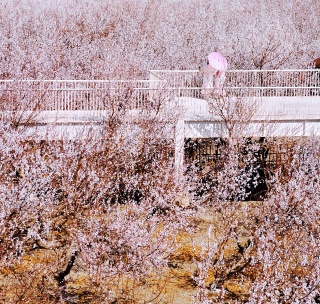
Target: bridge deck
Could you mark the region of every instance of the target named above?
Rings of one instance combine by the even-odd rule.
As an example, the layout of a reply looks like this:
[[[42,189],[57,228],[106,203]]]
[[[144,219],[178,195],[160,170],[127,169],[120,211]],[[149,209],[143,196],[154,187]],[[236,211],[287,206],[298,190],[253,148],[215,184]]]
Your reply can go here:
[[[214,112],[215,103],[224,102],[229,103],[229,118],[235,120],[239,118],[232,116],[232,107],[237,108],[240,100],[244,111],[254,112],[246,130],[248,135],[287,135],[289,128],[292,135],[309,135],[319,128],[320,116],[320,70],[307,70],[227,71],[223,94],[220,98],[212,92],[204,95],[201,88],[202,82],[202,74],[198,71],[158,71],[150,71],[150,80],[94,80],[90,81],[66,80],[43,80],[39,81],[31,80],[0,80],[0,109],[1,113],[16,112],[23,112],[27,117],[31,111],[37,112],[34,122],[43,129],[47,124],[51,129],[58,125],[60,129],[70,130],[81,125],[97,124],[108,116],[112,106],[120,107],[125,103],[131,116],[136,116],[141,108],[153,109],[160,103],[171,106],[180,105],[184,111],[183,117],[185,137],[207,137],[226,136],[223,119]],[[269,131],[271,125],[278,125],[278,131]]]

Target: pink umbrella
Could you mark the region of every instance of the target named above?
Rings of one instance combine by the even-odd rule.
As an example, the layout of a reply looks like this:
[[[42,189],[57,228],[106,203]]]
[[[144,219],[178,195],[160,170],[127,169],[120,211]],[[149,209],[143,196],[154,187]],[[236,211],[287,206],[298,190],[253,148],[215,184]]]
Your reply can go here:
[[[210,53],[208,57],[209,65],[213,67],[215,69],[221,71],[225,71],[227,68],[227,61],[226,59],[221,53],[217,52],[212,52],[214,53]]]

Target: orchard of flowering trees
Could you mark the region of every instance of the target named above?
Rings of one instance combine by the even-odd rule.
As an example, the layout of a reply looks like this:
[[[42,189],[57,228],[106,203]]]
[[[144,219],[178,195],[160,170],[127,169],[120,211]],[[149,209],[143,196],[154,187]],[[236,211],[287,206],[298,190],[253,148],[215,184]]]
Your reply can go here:
[[[0,303],[182,303],[174,297],[166,298],[166,284],[170,285],[169,272],[183,267],[179,252],[181,235],[194,233],[197,229],[197,217],[204,212],[211,218],[208,233],[203,235],[200,244],[193,246],[192,267],[188,273],[187,286],[194,289],[187,303],[320,303],[320,256],[319,204],[320,194],[319,167],[320,147],[319,138],[265,138],[263,142],[246,139],[243,132],[255,109],[245,107],[239,97],[236,120],[231,112],[223,118],[228,126],[228,138],[217,139],[221,152],[215,162],[206,164],[205,168],[187,160],[185,173],[177,176],[175,169],[175,128],[182,114],[180,107],[163,107],[168,97],[165,93],[158,96],[158,109],[143,108],[135,119],[130,116],[131,88],[129,83],[127,90],[106,100],[109,114],[101,123],[98,137],[94,127],[75,140],[33,137],[15,111],[0,115]],[[0,80],[13,79],[144,79],[150,69],[198,69],[209,53],[215,50],[222,52],[228,59],[230,69],[256,69],[307,68],[319,54],[320,2],[313,0],[300,1],[260,0],[251,1],[169,0],[116,1],[88,0],[2,0],[0,6]],[[39,113],[44,96],[35,94],[29,102],[35,105],[30,121]],[[261,150],[281,153],[281,161],[265,163]],[[258,201],[251,201],[250,190],[263,182],[264,190]],[[15,86],[14,109],[23,109],[24,97]],[[1,111],[8,102],[8,90],[0,88]],[[216,101],[213,111],[218,115],[230,106]]]
[[[230,69],[306,68],[313,59],[319,57],[319,1],[314,0],[298,1],[280,0],[228,1],[190,0],[186,1],[172,0],[113,1],[109,0],[74,0],[70,1],[60,0],[2,0],[1,4],[0,17],[0,64],[1,78],[62,79],[102,79],[144,77],[149,69],[198,69],[211,51],[219,51],[227,57]]]
[[[118,100],[113,99],[113,114],[100,125],[101,136],[97,138],[94,128],[78,139],[45,140],[31,137],[26,126],[13,124],[13,117],[4,117],[1,122],[1,219],[0,223],[1,273],[1,302],[26,303],[72,303],[83,295],[93,303],[108,303],[116,301],[135,301],[138,288],[147,274],[160,272],[166,264],[169,256],[175,248],[177,231],[188,229],[188,217],[193,212],[181,206],[176,197],[182,190],[183,182],[176,184],[173,164],[174,126],[178,116],[177,110],[171,109],[167,114],[163,111],[152,113],[145,111],[140,113],[138,121],[133,122],[128,115],[128,108],[119,106],[125,96],[120,96]],[[72,270],[78,275],[84,274],[85,281],[81,288],[67,289],[67,277]],[[152,300],[152,294],[144,298]]]

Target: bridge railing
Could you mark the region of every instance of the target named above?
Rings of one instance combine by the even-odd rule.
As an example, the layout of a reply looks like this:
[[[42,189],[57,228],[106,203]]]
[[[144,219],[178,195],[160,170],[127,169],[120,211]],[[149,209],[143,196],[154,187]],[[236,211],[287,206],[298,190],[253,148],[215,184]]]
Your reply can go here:
[[[185,70],[181,71],[169,70],[152,70],[150,74],[150,80],[0,80],[0,111],[20,109],[37,110],[35,109],[66,111],[97,111],[106,110],[114,105],[135,109],[148,106],[160,105],[159,103],[181,97],[188,97],[200,99],[206,99],[209,94],[216,95],[215,89],[202,91],[202,73],[197,70]],[[303,96],[320,96],[320,69],[315,69],[311,70],[232,70],[226,71],[226,78],[222,92],[227,96]]]
[[[160,87],[161,81],[139,80],[117,80],[113,81],[107,80],[32,80],[0,80],[0,110],[37,110],[74,111],[80,110],[85,111],[97,111],[106,110],[113,106],[124,106],[130,108],[139,108],[149,98],[150,90],[154,92],[157,87]]]
[[[225,93],[233,95],[273,96],[320,96],[320,69],[313,69],[303,70],[299,70],[229,70],[225,72],[225,76],[224,89]],[[189,91],[194,88],[194,96],[198,96],[198,90],[202,87],[203,79],[203,75],[201,71],[195,70],[153,70],[149,73],[155,79],[167,81],[167,87],[174,88],[185,89]]]

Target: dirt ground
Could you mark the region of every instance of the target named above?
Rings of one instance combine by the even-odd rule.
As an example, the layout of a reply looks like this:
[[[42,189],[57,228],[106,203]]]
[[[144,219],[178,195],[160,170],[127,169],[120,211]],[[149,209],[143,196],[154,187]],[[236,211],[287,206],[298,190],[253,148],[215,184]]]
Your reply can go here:
[[[192,233],[180,232],[178,238],[178,245],[174,254],[170,256],[168,265],[160,272],[148,275],[138,282],[125,277],[110,278],[106,285],[115,298],[128,299],[116,301],[111,303],[152,303],[177,304],[192,303],[201,292],[195,279],[199,270],[199,263],[203,263],[202,258],[204,251],[205,244],[210,244],[214,236],[212,234],[211,239],[207,237],[209,227],[217,224],[215,216],[211,211],[207,210],[198,214],[192,220],[194,228]],[[51,250],[41,249],[33,251],[20,262],[19,266],[14,269],[0,269],[0,303],[9,303],[11,299],[16,299],[12,303],[37,303],[27,292],[45,286],[52,286],[53,282],[47,282],[42,285],[38,282],[47,280],[46,274],[47,268],[41,266],[48,264],[56,258],[56,253]],[[80,265],[75,265],[70,273],[66,278],[66,291],[68,295],[68,301],[63,303],[96,303],[94,296],[94,287],[85,272]],[[234,278],[224,281],[223,287],[229,299],[228,304],[238,297],[246,297],[251,283],[242,277],[238,280]],[[222,290],[215,288],[215,271],[211,266],[205,270],[203,288],[208,298],[214,300]],[[238,254],[238,242],[245,244],[248,240],[247,236],[240,238],[236,241],[232,240],[225,245],[224,254],[226,259],[231,259]],[[52,303],[50,296],[38,303]],[[50,293],[50,287],[42,292]],[[30,281],[31,276],[35,278]]]

